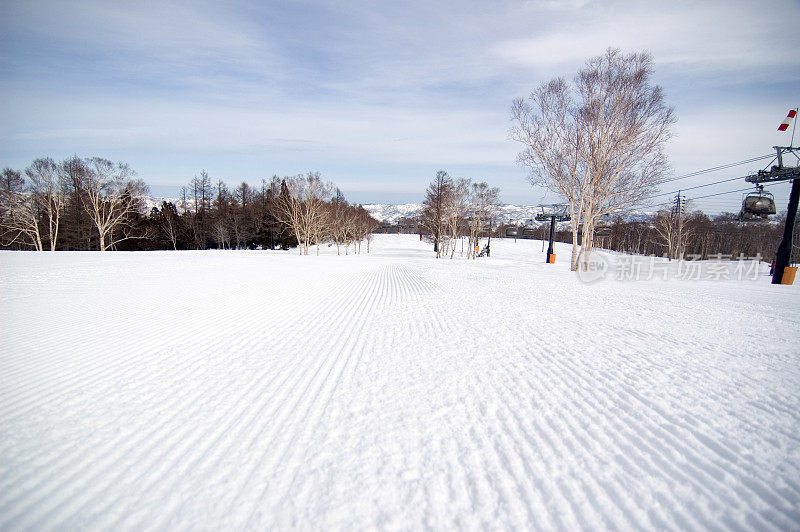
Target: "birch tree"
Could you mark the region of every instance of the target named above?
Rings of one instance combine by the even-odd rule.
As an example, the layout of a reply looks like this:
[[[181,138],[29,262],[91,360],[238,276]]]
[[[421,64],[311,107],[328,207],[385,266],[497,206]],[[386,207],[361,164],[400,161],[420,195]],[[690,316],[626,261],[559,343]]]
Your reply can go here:
[[[499,189],[496,187],[491,187],[485,182],[473,183],[470,193],[469,206],[470,227],[469,225],[469,247],[468,258],[476,258],[475,249],[478,245],[480,234],[486,221],[491,219],[495,211],[499,204]]]
[[[354,231],[354,218],[352,214],[352,210],[341,191],[337,188],[333,197],[328,207],[328,213],[327,218],[330,225],[329,232],[337,248],[337,255],[340,255],[340,247],[344,243],[346,255],[348,253],[349,241]]]
[[[666,248],[668,258],[673,259],[677,257],[677,251],[678,247],[677,238],[677,227],[678,223],[674,213],[667,209],[662,209],[653,217],[653,226],[659,242]]]
[[[58,165],[50,158],[38,158],[25,170],[30,186],[31,199],[36,205],[37,209],[46,221],[47,237],[51,252],[56,250],[62,213],[65,209],[67,198],[67,178],[62,166]]]
[[[85,192],[81,197],[84,201],[84,206],[98,233],[100,251],[111,249],[120,242],[133,237],[126,229],[132,215],[138,214],[139,207],[139,199],[147,193],[147,186],[140,180],[133,180],[134,172],[124,163],[115,164],[105,159],[95,157],[86,161],[89,171],[84,184]]]
[[[20,172],[7,168],[2,172],[2,189],[0,189],[0,209],[2,216],[2,225],[4,232],[4,237],[8,244],[18,244],[31,246],[38,251],[42,251],[43,247],[39,223],[39,215],[36,203]]]
[[[368,211],[361,205],[352,208],[353,217],[355,221],[355,241],[358,245],[358,253],[361,254],[361,242],[366,240],[367,244],[367,253],[369,253],[369,249],[372,233],[379,225],[378,221],[370,215]]]
[[[553,79],[533,90],[527,100],[518,99],[513,102],[511,137],[525,146],[518,156],[518,161],[531,169],[530,181],[535,185],[542,185],[565,198],[569,202],[573,240],[571,267],[576,271],[582,259],[587,262],[593,245],[594,228],[603,216],[613,214],[648,197],[668,167],[663,148],[671,136],[671,126],[675,121],[673,110],[664,104],[662,89],[651,84],[652,58],[648,53],[622,54],[618,49],[608,49],[603,55],[589,60],[576,76],[572,87],[562,78]]]
[[[446,250],[449,250],[450,258],[453,259],[457,248],[456,241],[457,241],[467,213],[470,188],[471,182],[467,179],[462,178],[455,181],[449,189],[448,193],[445,197],[445,222],[447,241]]]
[[[331,186],[322,181],[318,173],[310,173],[305,176],[299,176],[284,179],[281,186],[281,193],[275,203],[276,212],[281,222],[293,231],[297,239],[300,253],[307,256],[310,246],[317,243],[317,254],[319,254],[319,244],[325,230],[326,216],[325,202],[331,193]]]

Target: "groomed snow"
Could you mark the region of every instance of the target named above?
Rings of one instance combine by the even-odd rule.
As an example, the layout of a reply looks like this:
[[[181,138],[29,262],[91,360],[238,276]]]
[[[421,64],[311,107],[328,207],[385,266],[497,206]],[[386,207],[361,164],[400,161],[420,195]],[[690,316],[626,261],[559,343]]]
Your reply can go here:
[[[762,269],[756,280],[658,280],[581,282],[566,265],[567,249],[559,246],[556,265],[545,264],[539,241],[493,240],[491,259],[440,261],[414,236],[378,235],[368,256],[335,256],[335,248],[322,248],[322,256],[300,257],[294,252],[0,253],[0,530],[282,529],[644,529],[799,529],[800,519],[800,286],[772,286]]]

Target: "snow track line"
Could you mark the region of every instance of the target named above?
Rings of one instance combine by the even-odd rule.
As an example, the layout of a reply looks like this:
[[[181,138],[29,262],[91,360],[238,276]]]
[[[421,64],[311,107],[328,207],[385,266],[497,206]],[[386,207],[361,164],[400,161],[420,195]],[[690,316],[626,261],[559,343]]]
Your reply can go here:
[[[542,362],[554,362],[556,361],[564,368],[574,373],[567,381],[563,379],[562,375],[563,371],[553,372],[550,374],[550,378],[543,379],[544,381],[553,382],[552,379],[559,380],[564,380],[564,384],[564,388],[556,392],[556,395],[563,394],[564,392],[571,393],[573,387],[568,386],[570,383],[581,382],[577,379],[580,375],[574,372],[571,364],[567,364],[568,359],[558,359],[554,358],[545,360]],[[577,423],[573,424],[572,422],[573,418],[577,421],[573,414],[565,414],[563,417],[570,426],[571,424],[571,429],[565,433],[575,435],[576,437],[581,433],[579,425],[583,423]],[[512,374],[519,374],[523,372],[518,368],[512,369]],[[634,448],[641,448],[641,441],[640,439],[638,445],[634,439]],[[712,499],[718,496],[710,492],[706,492],[710,495]],[[625,444],[621,442],[619,442],[613,445],[616,446],[623,445],[623,449]],[[603,404],[602,398],[598,398],[599,404]],[[590,409],[587,411],[591,411],[591,405],[585,405]],[[654,518],[661,520],[656,514]],[[509,359],[503,359],[506,364]],[[586,389],[591,391],[591,386]],[[653,475],[653,470],[648,473]],[[609,416],[609,420],[614,418]],[[542,367],[546,367],[545,363]],[[505,402],[500,404],[506,404]],[[653,455],[657,457],[657,454]]]
[[[58,504],[58,500],[52,498],[52,494],[62,491],[61,487],[66,487],[76,481],[83,480],[78,484],[88,484],[92,479],[101,477],[103,470],[90,477],[86,477],[88,470],[95,464],[88,464],[83,461],[64,460],[63,457],[57,457],[53,460],[61,465],[61,469],[53,468],[57,476],[61,480],[61,484],[50,485],[50,489],[41,495],[39,499],[31,503],[31,507],[42,508],[42,501],[57,501],[53,504]],[[104,451],[99,451],[100,463],[107,459],[111,463],[107,466],[115,466],[126,454],[126,450],[137,448],[141,443],[150,440],[153,435],[157,434],[167,426],[169,420],[165,419],[159,424],[152,425],[151,429],[134,440],[128,440],[121,448],[114,442],[97,442],[104,447]],[[165,404],[167,411],[185,402],[183,396],[173,397],[172,403]],[[29,492],[37,492],[46,480],[40,478],[40,484],[29,488]],[[87,450],[78,448],[74,452],[77,459]],[[179,412],[176,408],[172,417],[177,417]],[[72,473],[67,473],[65,469],[73,469]],[[99,452],[95,449],[91,449],[92,453]],[[4,513],[2,507],[0,507],[0,514]],[[63,503],[69,502],[66,499]]]
[[[502,421],[505,433],[510,435],[517,434],[526,436],[516,436],[516,449],[523,464],[531,460],[519,442],[528,440],[530,449],[547,449],[548,464],[556,463],[565,453],[563,448],[559,448],[555,442],[559,440],[570,449],[569,455],[575,455],[575,448],[569,441],[564,439],[563,432],[555,430],[547,415],[543,416],[544,423],[535,425],[532,430],[523,428],[524,424],[518,415],[513,414],[508,405],[513,404],[520,399],[508,393],[507,387],[502,385],[503,376],[494,376],[492,380],[498,384],[499,405],[502,405],[503,411]],[[548,474],[542,479],[545,484],[547,493],[556,495],[555,502],[560,511],[549,516],[557,528],[575,529],[577,527],[584,528],[589,524],[583,520],[582,512],[573,504],[574,497],[559,478],[564,478],[559,475],[553,478]],[[545,444],[535,444],[526,438],[529,433],[540,436]],[[508,418],[514,418],[516,422],[516,428],[508,423]],[[609,520],[608,516],[598,513],[598,517],[602,516],[603,520]],[[569,419],[570,414],[563,415],[561,419]],[[614,502],[611,509],[618,503]],[[509,372],[509,376],[514,374]],[[562,521],[567,518],[567,522]]]
[[[321,388],[322,382],[318,377],[323,374],[323,368],[329,366],[329,374],[333,367],[330,352],[319,360],[314,358],[309,348],[309,354],[305,355],[309,361],[309,367],[314,369],[310,372],[305,372],[298,377],[307,377],[302,387],[292,386],[293,391],[288,392],[292,401],[292,406],[283,408],[282,418],[278,424],[262,424],[262,429],[268,426],[272,429],[266,437],[271,444],[277,437],[288,420],[294,413],[306,394],[309,389],[314,389],[314,399],[318,394]],[[331,304],[328,311],[337,317],[337,324],[342,323],[342,316],[354,316],[349,311],[354,307],[354,303],[342,309],[338,307],[339,295],[331,300]],[[247,476],[245,484],[241,487],[240,492],[245,491],[256,470],[261,466],[259,462]],[[265,436],[260,432],[251,437],[254,443]],[[287,399],[283,398],[279,402],[284,405]],[[314,403],[313,398],[310,402],[306,399],[305,403]],[[267,454],[261,454],[262,460]],[[274,413],[269,417],[274,419]],[[308,337],[314,337],[310,333]],[[333,301],[338,301],[334,305]]]
[[[706,478],[708,484],[712,485],[728,476],[739,479],[756,478],[752,472],[743,470],[738,464],[740,460],[728,451],[720,452],[721,448],[706,436],[699,433],[694,429],[670,416],[644,399],[624,384],[617,384],[616,388],[620,403],[629,404],[632,399],[639,402],[649,410],[669,423],[666,427],[674,427],[692,435],[697,443],[711,451],[711,457],[716,457],[721,461],[717,462],[698,453],[695,447],[689,447],[671,430],[659,429],[651,440],[654,443],[662,441],[671,445],[676,450],[678,455],[685,457],[688,461],[685,465],[693,470],[695,478]],[[704,483],[701,488],[713,499],[718,497],[727,498],[726,493],[706,488]],[[762,499],[766,504],[772,504],[761,496],[763,492],[752,490],[752,495]],[[724,504],[728,506],[735,504],[734,499],[728,497]],[[734,472],[719,467],[726,468],[733,467],[739,470]],[[641,423],[635,424],[641,431]]]
[[[552,372],[543,379],[544,382],[560,382],[558,389],[551,391],[550,395],[560,395],[565,396],[565,400],[560,403],[564,405],[580,405],[579,409],[574,407],[559,415],[559,419],[569,427],[572,431],[557,431],[563,434],[570,434],[575,437],[566,441],[574,440],[571,444],[572,454],[579,448],[588,456],[592,456],[600,450],[590,448],[586,442],[591,441],[597,442],[601,448],[620,448],[619,432],[615,431],[610,432],[612,440],[602,432],[585,433],[583,428],[588,425],[585,413],[595,411],[598,405],[603,405],[602,398],[594,397],[595,401],[589,403],[574,393],[579,389],[568,385],[573,382],[564,378],[564,369]],[[606,516],[618,521],[621,517],[625,521],[616,526],[628,527],[635,524],[628,519],[629,509],[619,506],[622,500],[618,493],[620,489],[612,484],[604,484],[591,482],[593,492],[604,500],[608,508],[618,507],[619,512],[616,517]],[[551,416],[544,416],[550,433],[556,432]],[[606,411],[607,419],[614,419],[615,414],[610,411]],[[648,474],[644,471],[636,471],[635,476]],[[585,438],[579,437],[584,432]],[[590,475],[589,480],[595,480]]]
[[[625,421],[626,417],[607,411],[605,415],[607,419],[625,422],[623,426],[626,430],[613,430],[611,434],[613,439],[610,443],[611,448],[623,449],[627,444],[629,449],[634,448],[644,451],[652,458],[660,453],[643,440],[639,440],[644,447],[629,446],[622,437],[636,432],[629,432],[632,428]],[[707,487],[705,482],[701,484],[694,481],[690,483],[711,500],[720,497],[720,493]],[[630,474],[637,478],[644,478],[651,472],[642,469],[640,465],[633,465],[625,459],[626,467]],[[566,382],[584,382],[583,377],[572,369],[562,365],[565,370],[572,373],[572,379]],[[694,450],[678,446],[677,456],[690,457],[694,456]],[[594,396],[595,402],[592,404],[603,404],[604,399],[596,394],[591,392],[591,388],[582,387]],[[693,520],[705,514],[702,512],[692,512],[691,517],[684,514],[683,518]],[[621,396],[616,404],[627,404],[628,398]],[[705,522],[700,522],[694,526],[708,527],[709,523]],[[705,473],[701,470],[696,470],[695,475],[701,475]],[[609,485],[610,489],[618,490]],[[640,431],[641,425],[636,425]],[[662,461],[666,465],[669,461]],[[618,498],[612,495],[612,499]],[[657,438],[651,441],[658,441]]]
[[[65,375],[60,366],[52,366],[44,368],[40,367],[42,362],[53,360],[53,355],[49,355],[50,349],[41,349],[42,345],[37,343],[31,345],[33,353],[40,352],[43,354],[38,358],[35,356],[29,356],[25,359],[27,363],[22,369],[33,366],[38,367],[42,376],[48,376],[48,373],[60,375],[66,382],[82,375],[78,374],[69,374]],[[116,330],[117,335],[124,333],[128,335],[127,337],[117,338],[115,344],[120,346],[120,340],[141,340],[134,335],[142,332],[136,330],[136,328],[126,324],[125,328]],[[196,311],[200,311],[207,307],[207,302],[198,302],[192,307]],[[181,313],[192,312],[192,309],[180,308],[180,304],[175,310],[179,310]],[[105,353],[105,358],[113,357],[114,349],[110,353]],[[116,307],[112,310],[119,313],[123,310]],[[62,364],[69,364],[71,360],[63,360]],[[59,345],[63,344],[63,340],[58,340]],[[96,318],[96,316],[86,318],[90,320]],[[125,341],[124,344],[137,343]],[[86,343],[79,339],[78,339],[78,343]],[[96,309],[90,309],[96,314]],[[92,330],[92,337],[96,331]]]
[[[265,399],[269,399],[271,396],[268,394],[263,394],[263,398]],[[312,359],[309,359],[308,362],[311,363]],[[299,374],[302,374],[302,372],[299,372]],[[256,408],[257,414],[258,412]],[[344,288],[347,289],[347,287]],[[323,311],[324,313],[324,308]],[[252,413],[252,408],[251,411]]]
[[[132,449],[140,445],[141,441],[146,441],[154,434],[158,432],[163,426],[168,425],[170,420],[178,416],[180,412],[176,410],[176,412],[171,418],[166,420],[160,425],[154,426],[150,432],[142,436],[142,439],[134,441],[129,444]],[[101,456],[112,450],[119,453],[119,449],[114,445],[109,445],[107,452],[101,454]],[[181,401],[181,397],[176,397],[174,405],[177,406]],[[83,472],[76,473],[76,476],[81,477]],[[203,390],[197,390],[198,396]],[[167,410],[171,409],[167,404]],[[71,461],[67,461],[68,465]],[[63,474],[59,474],[60,478]],[[178,362],[174,365],[177,366]]]
[[[399,298],[410,297],[413,291],[402,290],[402,283],[398,283],[398,277],[403,278],[408,274],[392,264],[367,277],[367,287],[359,298],[352,300],[347,308],[337,310],[334,315],[340,318],[332,328],[340,332],[338,337],[332,343],[333,348],[327,357],[334,359],[330,364],[327,359],[319,367],[328,367],[324,378],[314,385],[313,397],[303,403],[301,419],[310,419],[304,424],[307,428],[287,439],[281,450],[271,455],[276,456],[272,461],[257,464],[255,469],[247,477],[252,484],[256,469],[271,471],[281,470],[284,463],[302,463],[305,459],[295,460],[288,458],[292,454],[308,455],[307,437],[316,432],[320,422],[324,415],[348,365],[356,367],[351,361],[353,352],[357,350],[359,361],[364,352],[355,348],[361,343],[357,340],[367,326],[367,322],[372,319],[374,310],[396,302]],[[264,482],[261,494],[253,499],[254,503],[247,520],[248,527],[265,511],[275,507],[290,493],[297,481],[297,469]],[[267,493],[273,504],[267,503]],[[248,491],[246,483],[241,490]],[[423,287],[418,284],[415,288]]]
[[[295,363],[286,371],[284,376],[272,392],[267,392],[270,388],[269,384],[260,388],[257,397],[259,406],[252,408],[247,408],[247,404],[242,405],[241,414],[248,411],[251,415],[247,421],[242,424],[245,430],[252,424],[254,420],[262,415],[264,407],[272,402],[277,407],[282,403],[275,399],[282,390],[295,387],[298,380],[305,374],[305,368],[311,367],[314,362],[313,357],[298,357]],[[214,449],[214,439],[210,444],[206,445],[205,449],[199,457],[195,459],[192,467],[203,466],[204,459],[213,448],[216,452],[216,457],[212,465],[207,468],[212,472],[224,453],[220,450]],[[358,284],[351,279],[349,284],[345,285],[342,290],[346,291]],[[314,340],[312,336],[308,336],[305,345],[310,346]],[[323,307],[320,312],[321,316],[330,310],[330,306]],[[158,478],[152,482],[153,486],[162,484]],[[296,380],[289,382],[288,380],[294,373]],[[168,489],[164,495],[168,497],[173,489]],[[169,515],[162,521],[169,523]],[[241,401],[236,401],[234,406],[238,406]],[[203,441],[207,438],[198,438],[198,441]],[[186,471],[192,468],[187,466]],[[179,476],[173,483],[177,482]]]
[[[510,433],[517,432],[528,446],[523,447],[519,438],[517,448],[521,458],[528,469],[530,475],[539,477],[540,482],[547,484],[547,493],[564,493],[564,487],[555,485],[554,481],[547,475],[543,478],[533,471],[526,465],[534,461],[531,450],[536,449],[545,454],[547,464],[555,464],[564,453],[555,444],[557,437],[552,428],[552,423],[537,423],[535,415],[531,416],[532,422],[527,422],[514,410],[507,408],[505,414],[513,419],[516,427],[509,426],[507,419],[503,422]],[[589,502],[588,513],[594,515],[593,523],[607,523],[616,522],[616,527],[621,527],[620,516],[608,516],[594,501],[598,497],[604,500],[605,508],[614,508],[616,503],[607,497],[594,481],[590,488],[594,495]],[[582,512],[573,507],[569,509],[575,514],[576,519],[580,520]],[[503,399],[514,401],[513,397],[503,392]],[[514,374],[508,373],[513,379]]]
[[[121,351],[118,357],[114,358],[106,352],[85,361],[87,367],[76,368],[72,373],[63,371],[70,366],[70,359],[61,359],[60,364],[53,365],[49,363],[59,355],[53,355],[41,362],[47,363],[48,367],[41,376],[42,380],[28,388],[18,391],[15,398],[18,403],[28,401],[34,396],[39,401],[63,395],[79,387],[87,382],[95,382],[95,377],[107,374],[109,370],[116,368],[129,359],[140,361],[140,357],[133,356],[148,351],[138,347],[133,353]],[[141,331],[135,330],[127,330],[127,335],[117,339],[118,345],[134,345],[138,342]],[[198,326],[186,332],[191,336],[202,332],[202,327]],[[27,411],[18,412],[17,417],[26,417],[32,408]],[[102,357],[101,364],[87,364],[89,362]],[[155,358],[158,352],[151,352],[150,358]],[[17,405],[13,403],[8,405],[12,409]],[[57,375],[57,379],[50,378],[50,375]]]
[[[149,432],[143,435],[140,439],[130,442],[127,447],[133,449],[138,447],[143,441],[150,441],[150,445],[146,447],[144,451],[138,452],[139,456],[147,456],[151,450],[156,448],[161,444],[163,444],[161,440],[152,441],[152,436],[159,433],[163,433],[163,428],[169,426],[172,419],[180,416],[182,412],[175,408],[173,418],[166,419],[159,425],[154,426]],[[88,484],[89,480],[85,479],[85,472],[79,471],[62,482],[62,486],[70,485],[72,480],[84,478],[83,484]],[[120,449],[115,446],[109,446],[108,452],[114,452],[121,460],[127,453],[120,453]],[[54,486],[49,492],[41,497],[42,500],[51,500],[50,495],[55,492],[59,491],[58,486]],[[105,472],[105,469],[101,469],[90,479],[102,477]],[[117,466],[117,461],[109,463],[108,468],[112,469]],[[196,389],[195,399],[204,392],[200,389]],[[62,504],[66,504],[71,501],[67,498]],[[195,406],[195,413],[202,405]],[[176,406],[180,402],[180,398],[176,398]],[[259,317],[253,317],[253,321],[257,321]],[[190,401],[190,404],[197,404],[196,401]],[[32,506],[37,506],[37,502],[32,503]],[[137,462],[137,460],[131,460],[132,464]],[[0,506],[0,514],[4,513]],[[171,410],[172,408],[168,406],[166,410]],[[108,485],[114,485],[112,480]],[[171,432],[176,432],[174,427]],[[12,515],[11,520],[15,519]],[[88,464],[84,467],[90,467]]]
[[[325,361],[327,372],[315,383],[312,398],[302,406],[304,413],[301,417],[308,429],[293,432],[293,437],[287,440],[274,464],[267,467],[267,471],[274,471],[288,461],[287,457],[291,452],[304,451],[308,446],[303,440],[315,432],[333,394],[339,383],[343,372],[351,358],[354,339],[364,328],[364,323],[375,307],[385,304],[388,298],[387,278],[391,267],[370,276],[369,287],[360,298],[354,298],[351,303],[333,314],[340,317],[334,330],[339,331],[339,336],[331,343],[332,347]],[[297,474],[288,473],[284,476],[278,477],[275,482],[266,482],[259,496],[254,499],[255,504],[247,519],[246,528],[250,527],[268,491],[275,494],[274,499],[282,500]],[[332,358],[331,364],[326,363]]]
[[[340,339],[338,351],[347,351],[347,358],[343,363],[321,411],[319,416],[312,422],[313,428],[306,430],[306,435],[316,433],[321,421],[332,404],[330,399],[335,395],[337,389],[342,383],[348,365],[352,366],[351,375],[358,368],[366,348],[366,342],[362,337],[368,329],[368,321],[374,319],[373,312],[382,305],[395,302],[395,297],[391,297],[387,302],[381,303],[373,297],[366,308],[362,305],[363,311],[360,318],[355,318],[353,322],[361,325],[350,328],[346,339]],[[390,288],[389,293],[393,296],[397,296],[397,283],[398,277],[392,264],[382,272],[383,276],[382,283]],[[286,488],[276,488],[276,492],[283,493],[284,497],[293,490],[299,480],[296,469]],[[298,463],[305,463],[309,453],[309,445],[301,447],[289,446],[286,451],[297,451],[301,453]],[[407,298],[411,293],[407,290],[401,290],[400,298]],[[258,508],[254,508],[248,520],[249,526]],[[357,353],[356,360],[352,361],[353,353]]]
[[[533,483],[533,477],[521,477],[519,471],[529,471],[527,458],[518,453],[518,449],[515,441],[511,448],[491,437],[488,426],[482,424],[483,431],[477,432],[475,422],[471,428],[474,440],[480,441],[480,446],[492,452],[488,455],[494,459],[486,463],[488,467],[494,462],[492,469],[500,469],[504,476],[513,480],[513,488],[498,484],[488,477],[489,483],[493,490],[497,490],[500,498],[500,503],[512,508],[521,506],[524,510],[527,519],[531,524],[536,522],[535,515],[530,501],[538,499],[538,489]],[[470,395],[476,397],[486,397],[489,393],[497,394],[497,389],[495,385],[486,386],[486,382],[481,375],[476,375],[478,385],[473,388]],[[478,403],[470,418],[474,420],[485,419],[489,414],[482,399]],[[508,523],[513,526],[524,526],[524,522]],[[495,418],[502,423],[501,419],[495,414]],[[554,522],[557,526],[564,523]],[[516,465],[511,465],[512,460]],[[498,399],[502,400],[498,393]],[[515,492],[518,496],[514,497]]]
[[[675,448],[679,456],[687,457],[691,461],[684,465],[693,469],[695,478],[707,477],[707,481],[701,484],[691,482],[695,487],[705,494],[711,501],[720,497],[726,498],[727,495],[707,486],[712,485],[720,480],[719,475],[709,476],[705,467],[701,462],[702,458],[692,449],[680,443],[676,440],[672,440],[672,444]],[[583,377],[570,366],[562,364],[563,369],[572,373],[572,378],[569,382],[583,381]],[[626,396],[619,396],[618,404],[629,404],[631,395]],[[656,443],[660,439],[670,441],[671,436],[663,434],[651,440]],[[651,456],[657,456],[659,452],[650,448],[647,453]],[[638,439],[646,447],[639,447],[633,446],[633,448],[648,449],[649,444],[644,443],[644,440]],[[615,437],[623,435],[627,431],[614,431]],[[727,499],[726,505],[734,505],[734,499]],[[698,524],[705,528],[711,525],[707,522],[702,522]],[[696,516],[702,516],[705,512],[692,512]],[[736,478],[746,478],[750,475],[736,475]],[[614,444],[618,449],[623,443],[619,441]],[[762,521],[760,527],[768,526],[766,521]],[[602,404],[602,398],[594,396],[600,402],[594,404]],[[609,387],[611,389],[619,389],[619,385]],[[641,423],[635,426],[641,431]],[[636,475],[647,474],[646,470]],[[623,421],[626,417],[616,417]],[[662,461],[662,464],[668,464],[668,461]],[[584,388],[590,390],[590,385]],[[609,414],[608,419],[613,419]],[[628,434],[635,434],[634,431]]]
[[[283,375],[283,381],[278,384],[278,388],[283,385],[290,374],[292,369],[296,369],[298,362],[288,365],[286,370],[273,371],[274,375],[264,383],[266,374],[270,372],[270,368],[265,368],[261,374],[252,380],[249,388],[232,402],[223,418],[228,420],[226,424],[214,428],[212,432],[205,432],[197,434],[195,438],[186,442],[181,442],[181,449],[174,443],[160,456],[153,461],[174,464],[168,468],[170,473],[155,477],[151,477],[150,482],[144,485],[140,493],[150,496],[154,491],[163,492],[165,497],[169,496],[176,484],[187,471],[202,463],[211,450],[219,451],[216,444],[222,440],[229,430],[237,425],[245,415],[252,399],[259,398],[268,402],[272,395],[263,392]],[[198,448],[202,449],[201,454],[191,461],[187,455],[190,450],[194,451]],[[113,501],[108,504],[108,510],[117,501]],[[179,454],[175,457],[170,457],[167,462],[167,455]],[[112,528],[116,528],[119,523],[114,523]],[[169,486],[166,490],[163,486]]]

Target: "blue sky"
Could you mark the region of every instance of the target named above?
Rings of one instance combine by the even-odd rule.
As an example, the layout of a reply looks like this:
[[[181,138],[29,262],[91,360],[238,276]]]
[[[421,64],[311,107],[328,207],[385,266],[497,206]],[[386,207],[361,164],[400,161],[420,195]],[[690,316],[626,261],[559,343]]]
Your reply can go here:
[[[129,163],[157,194],[174,193],[203,169],[229,184],[315,171],[340,186],[350,201],[396,203],[419,201],[437,169],[499,186],[504,202],[521,204],[558,199],[526,183],[527,170],[514,163],[519,146],[508,139],[510,102],[553,76],[571,77],[586,59],[613,45],[627,52],[649,50],[655,59],[655,77],[679,118],[668,152],[676,175],[769,153],[774,144],[788,145],[790,135],[776,132],[788,109],[800,105],[800,3],[793,1],[630,2],[552,1],[443,2],[415,1],[203,2],[7,1],[0,3],[0,166],[23,169],[36,157],[100,156]],[[742,175],[761,167],[757,164],[681,181],[685,186]],[[739,194],[697,201],[706,210],[736,210]],[[709,193],[739,188],[736,183],[702,190]],[[774,187],[778,199],[788,196],[788,185]]]

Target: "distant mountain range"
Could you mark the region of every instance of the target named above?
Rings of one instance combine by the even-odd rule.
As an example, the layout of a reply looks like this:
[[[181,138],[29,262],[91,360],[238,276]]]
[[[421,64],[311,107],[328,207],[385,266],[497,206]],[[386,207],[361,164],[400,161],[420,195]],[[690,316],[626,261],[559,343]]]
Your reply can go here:
[[[410,203],[401,205],[381,204],[364,204],[363,206],[377,221],[394,224],[402,218],[409,218],[418,215],[422,210],[422,203]],[[502,205],[499,210],[497,222],[506,224],[515,225],[539,224],[533,220],[536,214],[540,212],[540,207],[534,206]],[[626,221],[641,221],[650,219],[654,213],[633,211],[622,216]]]
[[[406,204],[364,204],[363,207],[378,221],[390,224],[395,224],[402,218],[411,218],[421,213],[423,207],[422,203],[408,203]],[[500,206],[498,216],[495,220],[498,223],[513,225],[539,225],[534,219],[536,214],[540,212],[540,207],[533,205],[522,206],[509,204]],[[163,201],[171,202],[177,206],[180,206],[180,199],[170,198],[144,197],[144,201],[148,211],[153,207],[160,207]],[[633,211],[622,216],[627,221],[641,221],[651,219],[654,213]]]

